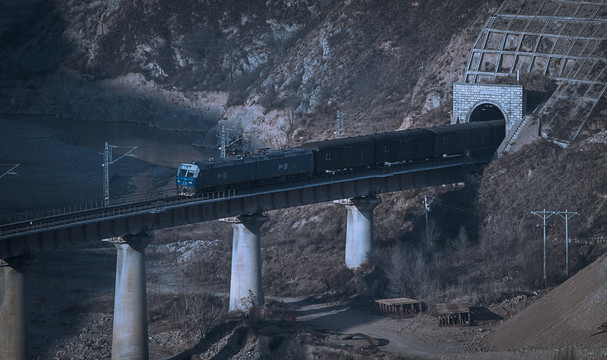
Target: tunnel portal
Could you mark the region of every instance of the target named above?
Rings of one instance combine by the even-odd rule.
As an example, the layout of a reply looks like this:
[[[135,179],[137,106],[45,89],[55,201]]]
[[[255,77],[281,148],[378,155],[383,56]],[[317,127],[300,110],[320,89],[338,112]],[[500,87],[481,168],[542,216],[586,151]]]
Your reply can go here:
[[[506,124],[506,131],[510,131],[516,123],[521,123],[526,110],[526,94],[522,85],[492,84],[473,84],[455,83],[453,86],[453,112],[452,123],[463,123],[477,121],[486,121],[500,119],[504,119]]]
[[[503,113],[498,106],[490,103],[484,103],[476,107],[472,112],[469,118],[469,122],[485,121],[505,119],[505,117]]]

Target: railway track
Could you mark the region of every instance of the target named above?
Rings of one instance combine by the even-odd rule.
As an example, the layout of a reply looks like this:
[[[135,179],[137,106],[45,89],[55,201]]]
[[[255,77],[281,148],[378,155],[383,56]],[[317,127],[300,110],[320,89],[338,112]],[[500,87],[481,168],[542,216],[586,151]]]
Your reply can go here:
[[[68,226],[91,223],[114,218],[122,218],[140,214],[153,214],[162,212],[166,209],[204,202],[221,201],[230,198],[251,196],[256,194],[278,192],[286,189],[312,187],[324,184],[346,182],[362,178],[385,177],[401,173],[466,164],[488,163],[489,159],[467,159],[460,157],[454,157],[419,163],[411,163],[391,164],[387,166],[323,174],[301,179],[260,185],[253,185],[249,184],[234,188],[195,195],[189,197],[176,195],[176,191],[156,193],[147,196],[144,201],[134,197],[115,199],[115,203],[108,206],[103,206],[103,202],[76,205],[41,213],[29,214],[19,218],[12,218],[0,225],[0,240],[23,235],[42,232]]]

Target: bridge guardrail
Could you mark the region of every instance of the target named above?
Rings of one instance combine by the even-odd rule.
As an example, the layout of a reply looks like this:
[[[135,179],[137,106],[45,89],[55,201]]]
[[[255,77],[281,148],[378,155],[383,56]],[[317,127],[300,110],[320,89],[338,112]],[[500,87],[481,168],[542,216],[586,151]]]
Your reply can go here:
[[[29,231],[33,231],[52,227],[69,223],[73,223],[130,214],[142,211],[148,211],[159,212],[168,206],[195,201],[206,200],[214,200],[221,199],[235,195],[235,189],[230,190],[204,193],[194,197],[185,198],[176,195],[176,191],[158,192],[154,194],[162,194],[162,197],[141,196],[117,198],[108,206],[104,206],[102,201],[100,201],[50,210],[46,212],[38,212],[21,217],[15,218],[15,221],[0,224],[0,236],[4,236]],[[146,201],[135,201],[132,199],[149,199]]]
[[[65,206],[60,208],[56,208],[8,216],[0,217],[0,226],[7,224],[33,220],[46,217],[63,215],[85,211],[96,210],[116,206],[147,201],[159,198],[171,196],[176,196],[176,190],[171,190],[167,191],[157,191],[144,194],[134,195],[128,195],[109,199],[109,205],[105,205],[103,200],[101,200]]]

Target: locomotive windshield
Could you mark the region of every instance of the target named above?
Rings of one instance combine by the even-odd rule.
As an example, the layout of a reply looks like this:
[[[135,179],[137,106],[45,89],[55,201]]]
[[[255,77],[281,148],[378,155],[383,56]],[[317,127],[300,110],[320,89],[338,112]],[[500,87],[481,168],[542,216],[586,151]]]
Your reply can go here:
[[[185,163],[181,164],[178,170],[178,176],[181,177],[194,178],[198,176],[199,171],[200,171],[198,166],[193,164],[188,164]]]

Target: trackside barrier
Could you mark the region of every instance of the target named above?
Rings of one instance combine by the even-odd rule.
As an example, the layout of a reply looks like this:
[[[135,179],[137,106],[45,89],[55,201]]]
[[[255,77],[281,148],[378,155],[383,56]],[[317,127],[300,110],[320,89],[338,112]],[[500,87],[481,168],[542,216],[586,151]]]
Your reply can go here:
[[[164,196],[154,198],[147,195],[136,197],[135,196],[114,199],[109,207],[104,206],[104,201],[99,201],[40,212],[32,213],[21,216],[9,217],[7,222],[0,225],[0,236],[4,236],[29,231],[42,229],[72,223],[112,217],[122,215],[126,215],[143,211],[153,211],[158,212],[168,206],[203,200],[216,200],[236,196],[236,189],[230,189],[221,191],[206,193],[192,197],[187,197],[176,196],[176,191],[160,193]],[[134,202],[129,203],[129,200],[146,199],[153,198],[153,200]]]

